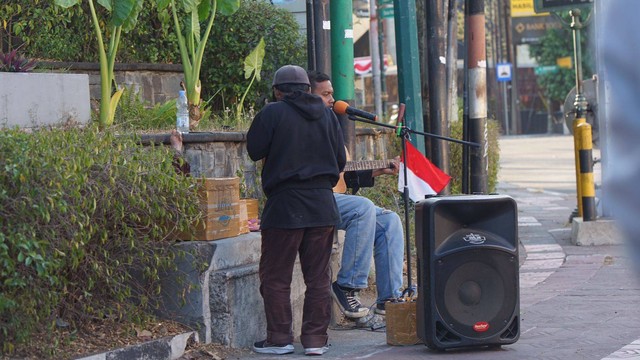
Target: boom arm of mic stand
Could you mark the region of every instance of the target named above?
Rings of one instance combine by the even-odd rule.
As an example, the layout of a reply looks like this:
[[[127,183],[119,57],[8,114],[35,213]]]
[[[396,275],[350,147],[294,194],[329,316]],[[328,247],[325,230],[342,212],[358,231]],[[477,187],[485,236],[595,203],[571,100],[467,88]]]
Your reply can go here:
[[[413,130],[403,124],[400,128],[409,133],[419,134],[425,136],[436,138],[469,146],[478,147],[482,146],[479,143],[471,142],[434,134]],[[347,117],[351,120],[357,121],[383,127],[390,128],[396,130],[399,128],[399,126],[391,125],[366,119],[361,118],[354,115],[350,115]]]

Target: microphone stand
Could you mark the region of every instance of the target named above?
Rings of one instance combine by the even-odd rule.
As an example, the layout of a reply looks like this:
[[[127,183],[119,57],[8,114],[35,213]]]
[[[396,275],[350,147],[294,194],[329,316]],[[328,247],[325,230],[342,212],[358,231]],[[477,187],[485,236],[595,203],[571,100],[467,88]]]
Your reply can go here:
[[[407,260],[407,287],[402,293],[401,297],[413,297],[416,293],[416,289],[412,284],[411,255],[410,249],[409,222],[409,191],[407,181],[408,177],[407,172],[408,167],[406,153],[406,145],[405,141],[409,140],[410,134],[416,134],[462,144],[467,146],[480,147],[480,144],[430,133],[423,132],[411,129],[406,124],[404,120],[404,111],[405,105],[401,102],[396,125],[391,125],[366,119],[353,115],[347,116],[351,120],[358,121],[383,127],[395,129],[397,137],[402,137],[402,160],[404,164],[403,168],[404,184],[403,193],[405,232],[405,245]]]

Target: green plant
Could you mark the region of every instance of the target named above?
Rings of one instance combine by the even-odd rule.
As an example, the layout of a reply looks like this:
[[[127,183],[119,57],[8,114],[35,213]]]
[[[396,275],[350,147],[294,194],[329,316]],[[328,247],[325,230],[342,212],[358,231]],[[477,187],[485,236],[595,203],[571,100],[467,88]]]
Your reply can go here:
[[[146,316],[145,310],[160,291],[159,273],[174,266],[173,260],[177,254],[168,235],[172,229],[185,230],[200,217],[197,194],[192,179],[177,175],[173,166],[173,152],[164,147],[141,147],[133,137],[116,136],[113,132],[89,128],[41,129],[29,134],[15,129],[0,131],[0,218],[0,353],[10,354],[15,346],[28,340],[33,331],[48,327],[47,335],[53,336],[56,319],[61,319],[77,328],[94,321],[109,319],[137,322]]]
[[[115,114],[113,126],[115,129],[124,131],[147,130],[169,130],[175,128],[176,114],[176,100],[172,99],[164,103],[160,103],[152,106],[143,100],[139,93],[126,86]]]
[[[203,98],[211,99],[209,106],[214,113],[220,112],[227,108],[235,108],[242,94],[246,93],[243,106],[248,107],[252,106],[258,110],[262,108],[266,99],[271,96],[271,80],[274,73],[280,66],[287,64],[306,66],[306,53],[305,38],[299,30],[299,26],[293,14],[264,0],[242,0],[240,8],[232,16],[218,16],[210,37],[217,39],[206,47],[202,66]],[[257,45],[262,37],[265,42],[265,54],[260,72],[262,78],[269,80],[254,83],[247,92],[249,81],[245,77],[243,63],[245,58]]]
[[[180,10],[176,5],[176,0],[157,0],[158,9],[162,10],[170,5],[174,23],[174,27],[179,46],[184,74],[184,83],[189,105],[190,127],[195,128],[202,117],[200,105],[201,99],[201,87],[200,72],[205,48],[218,10],[223,15],[230,15],[237,11],[240,5],[240,0],[177,0]],[[184,15],[184,23],[181,25],[178,15],[179,9]],[[201,33],[200,22],[208,21],[205,30]]]
[[[116,108],[123,91],[123,89],[118,89],[115,81],[114,70],[115,59],[119,44],[122,31],[126,32],[135,27],[138,15],[143,5],[143,0],[97,0],[99,4],[111,14],[108,20],[109,25],[110,35],[108,46],[105,48],[100,22],[93,0],[88,0],[95,34],[98,44],[98,50],[100,66],[101,88],[100,111],[99,125],[103,129],[109,126],[113,123]],[[66,9],[80,3],[84,0],[55,0],[56,5]],[[114,87],[117,89],[111,94]]]
[[[496,120],[487,119],[488,153],[488,171],[487,178],[488,192],[491,193],[496,190],[499,167],[499,144],[498,140],[500,133],[500,125]],[[462,194],[462,144],[451,143],[449,146],[449,155],[450,172],[449,174],[452,178],[450,184],[451,194]],[[462,121],[451,122],[450,131],[451,137],[458,139],[462,139]],[[459,117],[462,118],[461,112]]]
[[[569,57],[573,58],[573,43],[571,31],[567,29],[554,30],[548,30],[539,43],[530,45],[530,55],[535,58],[539,66],[555,66],[558,58]],[[563,102],[566,96],[575,85],[575,68],[559,68],[556,72],[538,75],[536,79],[548,99],[552,101]],[[589,51],[589,40],[587,31],[581,31],[582,63],[583,75],[586,73],[588,78],[592,72],[592,51]]]
[[[33,70],[37,63],[35,60],[31,60],[24,58],[17,53],[17,49],[15,49],[5,54],[0,53],[0,72],[29,72]]]
[[[259,82],[261,79],[260,73],[265,53],[265,45],[264,38],[261,38],[258,44],[254,50],[246,57],[244,61],[244,65],[245,79],[251,78],[251,81],[247,87],[241,99],[238,103],[236,113],[236,117],[239,123],[242,116],[244,101],[253,83],[256,78]]]

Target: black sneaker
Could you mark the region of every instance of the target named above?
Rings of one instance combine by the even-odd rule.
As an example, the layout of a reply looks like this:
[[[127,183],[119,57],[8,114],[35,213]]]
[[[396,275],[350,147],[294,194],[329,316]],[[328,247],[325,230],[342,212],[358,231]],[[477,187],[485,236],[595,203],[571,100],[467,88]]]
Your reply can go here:
[[[294,353],[294,346],[291,344],[272,344],[266,340],[262,340],[264,341],[255,342],[253,346],[253,351],[263,354],[275,354],[280,355]]]
[[[386,303],[377,303],[375,308],[374,311],[377,314],[382,315],[386,315],[385,304]]]
[[[338,305],[343,314],[348,317],[353,318],[359,318],[363,317],[367,315],[370,310],[362,305],[357,297],[359,290],[355,289],[345,289],[341,287],[335,281],[331,287],[331,292],[332,296]]]

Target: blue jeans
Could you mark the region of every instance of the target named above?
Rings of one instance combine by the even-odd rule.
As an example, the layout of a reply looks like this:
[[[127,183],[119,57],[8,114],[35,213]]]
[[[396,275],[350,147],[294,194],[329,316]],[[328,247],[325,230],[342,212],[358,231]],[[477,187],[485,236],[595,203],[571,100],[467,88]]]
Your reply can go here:
[[[404,240],[401,220],[395,212],[375,206],[372,201],[362,196],[334,193],[335,198],[341,217],[341,221],[336,228],[346,231],[345,236],[341,265],[337,278],[337,283],[341,286],[350,288],[361,289],[368,288],[368,277],[372,255],[374,259],[377,289],[377,302],[382,303],[387,299],[401,296],[403,281]]]

